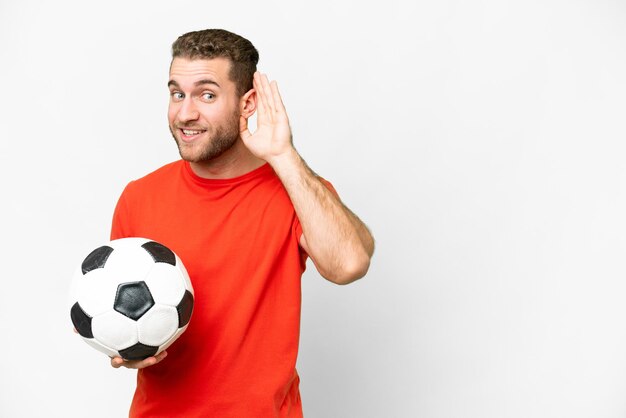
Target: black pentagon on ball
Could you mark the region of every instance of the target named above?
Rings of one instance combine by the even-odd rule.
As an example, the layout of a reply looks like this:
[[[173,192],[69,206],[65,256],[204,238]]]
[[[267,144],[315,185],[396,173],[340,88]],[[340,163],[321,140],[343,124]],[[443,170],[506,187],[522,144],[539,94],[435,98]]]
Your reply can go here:
[[[150,241],[142,245],[142,246],[151,256],[155,262],[160,263],[158,262],[170,264],[174,266],[176,265],[176,256],[170,249],[163,245],[154,241]]]
[[[146,345],[139,343],[137,343],[132,346],[122,350],[119,350],[119,353],[122,358],[126,360],[142,360],[148,357],[154,356],[158,352],[158,347]]]
[[[178,312],[179,322],[179,328],[185,326],[189,321],[191,317],[193,309],[194,304],[194,300],[193,296],[190,291],[186,290],[183,297],[176,307]]]
[[[83,275],[93,270],[104,267],[108,258],[113,251],[113,248],[106,246],[101,246],[90,253],[84,260],[81,266]]]
[[[117,292],[114,303],[114,309],[118,312],[136,321],[151,308],[155,304],[147,284],[143,281],[139,281],[137,282],[131,282],[123,283],[118,286]]]
[[[91,325],[92,319],[80,306],[77,301],[72,307],[70,313],[72,322],[75,328],[80,335],[86,338],[93,338],[93,334]]]

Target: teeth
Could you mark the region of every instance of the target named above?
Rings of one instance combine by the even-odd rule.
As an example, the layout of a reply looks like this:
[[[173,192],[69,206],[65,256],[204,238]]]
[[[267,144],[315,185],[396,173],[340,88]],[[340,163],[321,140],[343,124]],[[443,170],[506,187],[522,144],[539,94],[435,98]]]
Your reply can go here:
[[[195,135],[202,133],[203,131],[188,130],[182,129],[183,133],[188,136]]]

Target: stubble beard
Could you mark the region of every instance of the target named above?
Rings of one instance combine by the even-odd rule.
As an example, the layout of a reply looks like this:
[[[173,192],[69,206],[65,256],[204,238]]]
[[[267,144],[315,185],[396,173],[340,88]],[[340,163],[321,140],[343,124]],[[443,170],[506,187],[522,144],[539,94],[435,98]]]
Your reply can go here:
[[[196,163],[208,162],[220,156],[234,146],[240,135],[237,115],[233,114],[225,124],[215,127],[209,127],[206,132],[211,135],[209,140],[199,152],[192,153],[189,146],[177,138],[170,125],[169,129],[177,145],[181,158],[189,162]],[[192,144],[193,148],[198,144]]]

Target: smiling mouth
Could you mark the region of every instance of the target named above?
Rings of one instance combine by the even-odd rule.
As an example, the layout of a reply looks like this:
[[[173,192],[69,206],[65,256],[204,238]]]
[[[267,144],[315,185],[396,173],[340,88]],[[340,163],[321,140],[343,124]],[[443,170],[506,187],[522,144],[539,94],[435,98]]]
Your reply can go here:
[[[206,130],[202,130],[186,129],[179,128],[183,140],[187,141],[191,141],[192,140],[199,135],[205,132],[206,132]]]

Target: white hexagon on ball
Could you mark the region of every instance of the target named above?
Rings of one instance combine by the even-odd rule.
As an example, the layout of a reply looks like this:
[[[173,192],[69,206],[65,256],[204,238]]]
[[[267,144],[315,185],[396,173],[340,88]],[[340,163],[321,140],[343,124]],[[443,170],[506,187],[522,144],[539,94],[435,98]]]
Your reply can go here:
[[[103,314],[94,317],[92,321],[92,327],[94,338],[106,346],[118,351],[130,347],[138,342],[137,322],[123,315],[116,311],[112,310]]]
[[[76,297],[84,311],[89,315],[93,317],[110,310],[113,306],[112,301],[115,296],[117,290],[118,284],[116,277],[103,269],[96,269],[84,275],[80,272],[75,273],[79,276],[76,278],[75,289]]]
[[[138,337],[140,343],[153,346],[159,346],[168,341],[171,337],[177,331],[179,322],[177,309],[171,306],[156,304],[137,321]]]
[[[180,302],[186,290],[184,277],[179,268],[166,263],[155,263],[146,277],[145,281],[156,303],[175,306]]]

